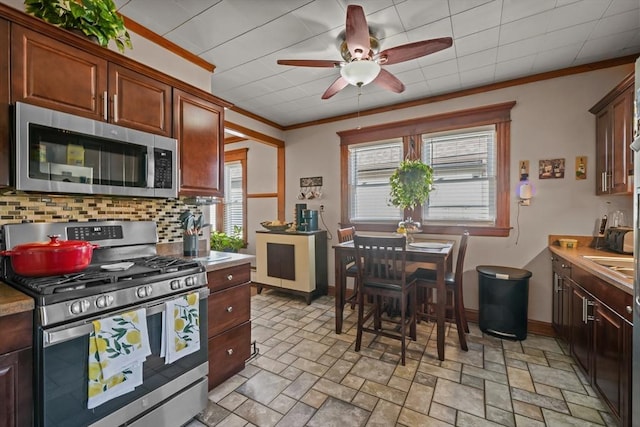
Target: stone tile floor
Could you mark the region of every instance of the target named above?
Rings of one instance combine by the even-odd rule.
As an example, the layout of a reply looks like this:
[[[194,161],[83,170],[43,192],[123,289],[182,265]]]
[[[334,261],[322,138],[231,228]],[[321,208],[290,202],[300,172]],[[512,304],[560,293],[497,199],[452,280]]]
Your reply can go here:
[[[433,323],[419,323],[417,341],[409,344],[406,366],[400,365],[400,342],[364,334],[362,351],[354,352],[356,310],[345,309],[344,333],[337,335],[334,331],[334,301],[332,297],[320,297],[309,306],[303,301],[271,290],[252,297],[252,339],[257,341],[260,353],[244,370],[210,392],[208,408],[184,427],[219,426],[407,426],[511,426],[516,427],[561,426],[614,426],[614,421],[569,356],[567,350],[554,339],[530,334],[524,342],[503,340],[483,334],[475,324],[470,324],[469,352],[459,350],[455,325],[447,325],[446,360],[441,362],[436,357],[436,332]]]

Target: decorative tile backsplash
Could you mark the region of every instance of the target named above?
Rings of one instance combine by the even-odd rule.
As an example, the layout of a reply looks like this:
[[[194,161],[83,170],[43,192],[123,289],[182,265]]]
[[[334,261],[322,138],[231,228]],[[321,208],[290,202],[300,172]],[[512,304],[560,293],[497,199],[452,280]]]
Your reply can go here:
[[[182,240],[182,232],[178,218],[181,213],[188,209],[198,216],[202,213],[199,206],[187,205],[178,199],[154,199],[95,196],[28,194],[10,194],[0,194],[0,225],[27,221],[32,222],[59,222],[76,221],[81,222],[93,220],[151,220],[157,222],[159,243],[170,243]]]

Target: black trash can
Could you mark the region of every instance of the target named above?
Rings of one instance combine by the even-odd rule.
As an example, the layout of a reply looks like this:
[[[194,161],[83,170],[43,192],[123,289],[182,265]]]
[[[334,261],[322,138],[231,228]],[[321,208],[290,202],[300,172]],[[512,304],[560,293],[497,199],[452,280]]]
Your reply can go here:
[[[528,295],[529,279],[533,274],[528,270],[499,266],[482,265],[477,267],[479,286],[479,326],[482,331],[491,335],[501,338],[520,340],[526,339],[527,333]]]

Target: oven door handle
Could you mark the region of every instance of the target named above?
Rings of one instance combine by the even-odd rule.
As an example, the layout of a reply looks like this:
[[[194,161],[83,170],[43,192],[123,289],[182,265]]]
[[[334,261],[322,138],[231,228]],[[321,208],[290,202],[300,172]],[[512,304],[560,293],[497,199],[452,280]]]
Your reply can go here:
[[[89,334],[93,331],[93,323],[90,321],[85,321],[85,323],[69,327],[62,327],[47,331],[43,331],[42,343],[44,348],[48,347]],[[175,295],[161,300],[146,304],[142,304],[132,309],[146,308],[147,317],[163,312],[165,308],[165,303],[182,295]],[[200,300],[208,298],[210,291],[205,287],[198,290]],[[131,310],[119,312],[124,313]],[[188,295],[188,293],[184,293],[183,295]]]

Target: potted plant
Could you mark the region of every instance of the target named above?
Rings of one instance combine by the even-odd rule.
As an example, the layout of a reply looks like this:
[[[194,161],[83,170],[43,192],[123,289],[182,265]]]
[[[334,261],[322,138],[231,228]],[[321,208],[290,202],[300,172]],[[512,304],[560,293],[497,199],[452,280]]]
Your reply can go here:
[[[433,179],[433,169],[428,165],[418,159],[404,159],[390,177],[390,184],[391,188],[389,200],[391,204],[404,210],[408,209],[413,210],[416,206],[423,205],[427,200],[432,189]],[[420,224],[412,220],[411,215],[407,220],[403,221],[399,224],[399,228],[404,228],[409,231],[420,229]]]
[[[110,40],[114,41],[120,52],[124,52],[125,47],[132,48],[130,36],[124,25],[124,19],[117,13],[115,3],[111,0],[25,0],[25,11],[56,26],[69,30],[78,30],[90,38],[94,37],[101,46],[106,47]]]
[[[242,236],[242,227],[234,225],[232,234],[228,234],[224,232],[212,231],[210,238],[211,250],[226,252],[238,252],[238,250],[246,246]]]

